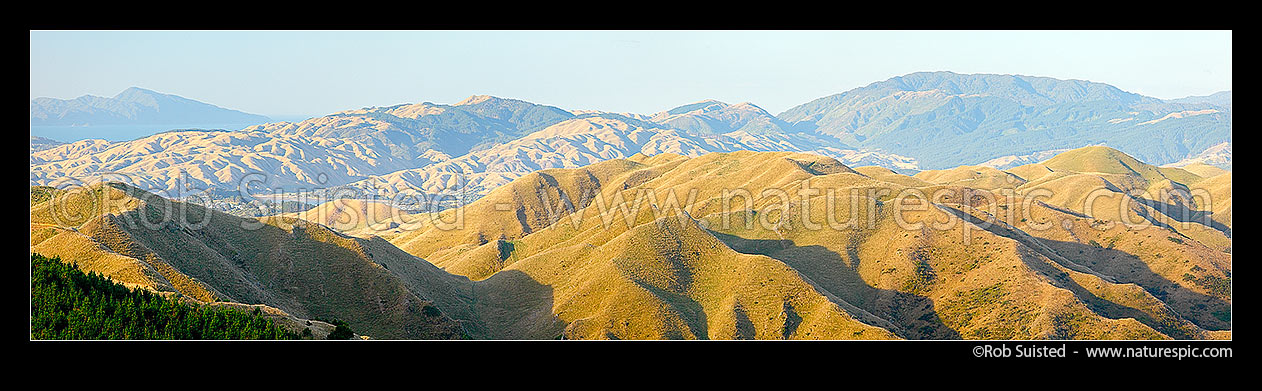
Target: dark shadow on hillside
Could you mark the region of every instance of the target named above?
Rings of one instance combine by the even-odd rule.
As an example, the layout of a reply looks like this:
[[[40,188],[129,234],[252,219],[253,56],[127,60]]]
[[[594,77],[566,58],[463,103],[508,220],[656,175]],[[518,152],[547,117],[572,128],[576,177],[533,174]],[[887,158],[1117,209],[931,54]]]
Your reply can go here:
[[[697,339],[709,339],[707,315],[703,307],[696,301],[686,295],[665,290],[648,283],[644,282],[637,278],[631,278],[632,281],[642,288],[646,290],[666,303],[681,314],[683,318],[687,320],[689,329]],[[676,339],[683,339],[684,335],[678,335]],[[690,281],[682,284],[683,285],[690,284]]]
[[[1055,205],[1049,204],[1045,202],[1041,201],[1036,201],[1036,205],[1043,207],[1054,210],[1058,212],[1070,215],[1075,217],[1087,219],[1091,218],[1091,217],[1082,213],[1075,211],[1062,207]]]
[[[949,212],[993,234],[1015,240],[1055,261],[1058,257],[1089,269],[1096,274],[1111,277],[1118,283],[1135,283],[1163,302],[1179,316],[1206,330],[1230,330],[1231,324],[1218,317],[1230,319],[1231,307],[1225,300],[1190,290],[1156,273],[1138,257],[1120,250],[1081,243],[1051,240],[1035,237],[1002,223],[988,223],[951,205],[939,205]],[[1085,303],[1103,316],[1115,319],[1132,317],[1174,338],[1191,338],[1185,331],[1175,330],[1173,324],[1154,319],[1138,310],[1101,299],[1075,283],[1068,276],[1037,259],[1023,255],[1022,260],[1030,267],[1059,282]],[[1076,269],[1074,265],[1061,265],[1071,269]]]
[[[752,340],[757,339],[756,328],[743,306],[738,302],[733,309],[733,314],[736,332],[735,333],[734,339],[741,340]]]
[[[1132,199],[1155,210],[1159,213],[1172,219],[1177,222],[1187,224],[1196,224],[1208,227],[1221,232],[1229,238],[1231,238],[1231,228],[1223,223],[1212,220],[1213,212],[1193,210],[1184,206],[1142,198],[1133,197]]]
[[[257,279],[270,296],[293,302],[314,316],[327,319],[342,319],[363,334],[378,338],[447,339],[459,338],[462,333],[457,325],[427,298],[408,288],[406,283],[388,269],[398,266],[398,261],[388,262],[392,257],[373,253],[374,248],[364,246],[361,253],[355,249],[320,240],[316,236],[334,234],[338,231],[315,225],[296,225],[289,231],[268,225],[250,234],[280,239],[263,243],[275,243],[277,247],[266,249],[245,262],[242,267]]]
[[[554,301],[552,288],[537,281],[526,273],[516,270],[502,270],[484,280],[475,281],[468,286],[469,292],[471,321],[477,324],[485,331],[485,335],[474,335],[474,339],[542,339],[547,340],[561,338],[567,324],[553,314]]]
[[[1066,258],[1117,279],[1119,283],[1133,283],[1140,286],[1187,320],[1206,330],[1230,330],[1231,305],[1222,298],[1208,295],[1191,290],[1156,273],[1147,264],[1137,257],[1124,251],[1081,243],[1038,239],[1046,245]],[[1090,257],[1076,258],[1090,253]],[[1105,261],[1094,261],[1102,258]]]
[[[1157,319],[1139,309],[1118,304],[1099,297],[1080,285],[1067,274],[1058,270],[1043,258],[1036,257],[1031,254],[1022,252],[1018,255],[1022,261],[1032,269],[1055,281],[1057,286],[1068,290],[1072,293],[1093,312],[1103,317],[1116,320],[1128,318],[1133,318],[1150,327],[1172,338],[1179,339],[1196,339],[1195,328],[1180,327],[1187,323],[1180,324],[1179,320],[1171,319]],[[1072,339],[1072,334],[1057,334],[1051,335],[1051,339]],[[1058,329],[1056,331],[1067,331]]]
[[[859,276],[858,269],[862,260],[853,254],[848,255],[854,261],[849,265],[841,255],[820,245],[796,246],[790,240],[748,239],[715,231],[709,232],[736,251],[747,254],[763,255],[777,259],[794,268],[824,289],[849,303],[898,326],[902,330],[892,330],[902,337],[910,339],[963,339],[959,332],[944,324],[940,315],[936,312],[934,302],[926,297],[900,291],[876,288],[869,285]]]
[[[414,292],[433,301],[443,314],[459,322],[468,338],[475,339],[551,339],[560,336],[565,324],[552,315],[553,292],[551,287],[541,284],[521,271],[513,270],[501,271],[484,280],[472,281],[466,276],[452,274],[420,258],[404,252],[383,239],[373,238],[381,250],[394,252],[395,262],[385,263],[382,257],[373,258],[376,263],[380,264],[401,280]],[[512,243],[502,242],[511,247]]]
[[[439,339],[458,338],[461,333],[458,326],[433,306],[427,298],[410,291],[402,281],[387,270],[399,262],[385,262],[391,257],[378,253],[374,264],[373,248],[333,243],[352,239],[318,224],[294,221],[295,225],[281,227],[218,212],[209,212],[210,220],[203,226],[196,225],[198,218],[186,225],[167,219],[165,223],[147,227],[127,221],[139,221],[141,215],[164,213],[158,209],[146,207],[107,220],[116,224],[105,226],[96,239],[116,243],[114,250],[132,254],[152,264],[166,264],[176,271],[223,294],[228,299],[246,304],[265,304],[302,318],[345,321],[359,334],[377,338]],[[206,209],[194,206],[190,208],[200,215],[207,213]]]

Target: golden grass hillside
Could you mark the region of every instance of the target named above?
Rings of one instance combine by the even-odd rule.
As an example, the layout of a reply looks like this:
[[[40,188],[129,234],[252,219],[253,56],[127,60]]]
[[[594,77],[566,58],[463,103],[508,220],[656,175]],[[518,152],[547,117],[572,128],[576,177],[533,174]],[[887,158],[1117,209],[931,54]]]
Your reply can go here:
[[[1088,173],[1099,173],[1137,176],[1149,181],[1156,181],[1162,179],[1169,179],[1182,183],[1192,182],[1199,178],[1195,174],[1179,168],[1156,167],[1142,162],[1122,152],[1112,148],[1101,146],[1090,146],[1063,152],[1039,164],[1056,171],[1066,171]]]
[[[1132,299],[1113,300],[1106,294],[1092,293],[1123,306],[1146,311],[1153,321],[1147,323],[1171,336],[1184,338],[1209,337],[1222,333],[1203,333],[1196,329],[1230,331],[1231,295],[1230,289],[1231,255],[1182,236],[1168,229],[1154,226],[1129,226],[1116,222],[1082,216],[1023,199],[1015,199],[999,207],[956,207],[973,219],[986,222],[989,230],[1000,235],[1030,242],[1031,248],[1077,271],[1096,275],[1108,282],[1119,284],[1109,290],[1132,289]],[[1076,281],[1087,290],[1113,286],[1109,284]]]
[[[651,167],[629,159],[615,159],[576,169],[549,169],[532,173],[494,190],[484,197],[460,209],[447,211],[417,225],[413,225],[411,231],[389,237],[391,242],[408,252],[454,272],[475,279],[481,279],[500,269],[505,258],[483,263],[461,255],[468,251],[490,252],[500,257],[500,249],[512,241],[551,225],[561,217],[588,206],[602,188],[635,186],[658,175],[666,168],[683,157],[660,155],[652,161],[662,163]],[[477,260],[491,260],[489,256]]]
[[[31,249],[73,261],[118,280],[203,301],[267,305],[299,318],[336,318],[348,321],[357,332],[377,338],[588,339],[1214,339],[1231,337],[1230,172],[1204,177],[1188,170],[1153,167],[1109,148],[1089,147],[1005,171],[973,166],[907,176],[873,166],[852,169],[831,158],[805,153],[740,151],[688,157],[666,154],[610,160],[579,168],[542,170],[522,177],[465,206],[387,224],[380,215],[402,213],[384,204],[341,199],[303,213],[252,219],[240,218],[161,198],[126,185],[104,184],[71,191],[32,187]],[[188,223],[154,223],[177,216],[187,216]]]
[[[1223,174],[1229,173],[1230,171],[1204,163],[1195,163],[1185,166],[1179,167],[1195,175],[1203,178],[1207,178]]]
[[[551,201],[577,193],[572,182],[531,179],[496,190],[500,193],[467,206],[465,228],[421,230],[389,238],[392,243],[451,272],[472,278],[470,315],[482,335],[500,338],[805,338],[1021,339],[1034,338],[1114,339],[1221,338],[1230,336],[1230,256],[1216,243],[1206,244],[1163,225],[1131,226],[1073,210],[1085,187],[1123,194],[1115,183],[1131,180],[1126,186],[1176,186],[1200,178],[1184,171],[1150,170],[1137,163],[1118,165],[1089,163],[1078,169],[1103,171],[1070,172],[1061,164],[1027,167],[1009,172],[967,169],[913,177],[871,168],[852,170],[829,158],[795,153],[735,152],[687,158],[626,159],[603,180],[589,182],[580,190],[597,195],[566,207],[542,220],[504,218],[541,209],[545,203],[522,201],[532,194]],[[1012,191],[992,192],[995,178],[1011,190],[1037,183],[1057,190],[1056,198],[1033,198]],[[1169,224],[1151,205],[1141,203],[1128,212]],[[499,216],[486,212],[496,205],[514,205]],[[1016,218],[998,218],[999,211],[1020,211]],[[1047,224],[1032,228],[1035,219],[1056,220]],[[1139,168],[1117,173],[1122,166]]]
[[[506,328],[497,335],[532,338],[560,335],[565,338],[640,339],[893,339],[881,320],[819,290],[810,281],[776,259],[734,252],[685,214],[656,216],[652,208],[643,208],[628,224],[615,224],[606,229],[598,219],[587,220],[578,227],[560,224],[556,231],[539,232],[514,243],[511,256],[518,259],[490,277],[477,282],[477,300],[500,304],[494,307],[515,309],[504,321],[490,322]],[[515,280],[528,279],[538,286],[533,295],[520,290]]]
[[[334,199],[302,212],[286,213],[280,216],[301,219],[323,225],[343,233],[356,236],[381,235],[400,232],[401,227],[416,224],[429,218],[430,214],[413,212],[393,207],[386,202],[351,199]]]
[[[1184,169],[1152,166],[1111,148],[1094,146],[1065,152],[1043,162],[1013,168],[1006,171],[1027,181],[1015,190],[1026,196],[1039,198],[1042,202],[1099,219],[1123,222],[1133,225],[1152,225],[1173,230],[1182,236],[1193,239],[1215,249],[1229,251],[1231,244],[1230,206],[1231,202],[1230,172],[1227,177],[1211,180]],[[1197,171],[1212,173],[1217,171],[1194,167]],[[995,187],[979,187],[995,191]]]
[[[875,166],[854,167],[855,171],[865,176],[876,179],[900,185],[906,187],[917,187],[930,186],[931,183],[914,177],[897,173],[887,168]]]
[[[408,262],[428,267],[431,273],[451,277],[423,261],[394,250],[385,241],[353,238],[320,225],[293,218],[275,217],[260,219],[241,218],[209,210],[193,204],[171,201],[124,184],[108,183],[72,190],[32,206],[33,235],[53,228],[57,233],[32,245],[32,251],[85,265],[85,270],[101,272],[112,279],[161,291],[171,291],[203,303],[226,302],[265,304],[300,318],[342,319],[357,332],[379,338],[459,338],[463,333],[458,323],[443,315],[431,301],[418,295],[387,270],[383,264]]]
[[[1213,220],[1222,224],[1229,229],[1232,225],[1231,211],[1232,205],[1232,188],[1231,186],[1232,174],[1230,172],[1207,178],[1192,185],[1193,189],[1202,189],[1208,193],[1214,201],[1208,209]]]
[[[914,177],[930,183],[948,185],[965,186],[986,189],[1015,188],[1025,183],[1024,179],[1016,175],[993,168],[982,166],[963,166],[946,170],[929,170],[916,173]]]

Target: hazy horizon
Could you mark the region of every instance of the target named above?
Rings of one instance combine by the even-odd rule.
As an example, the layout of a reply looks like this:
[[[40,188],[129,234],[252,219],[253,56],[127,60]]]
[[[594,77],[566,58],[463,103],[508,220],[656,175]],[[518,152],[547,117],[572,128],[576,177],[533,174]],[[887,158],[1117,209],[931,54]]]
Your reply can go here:
[[[84,95],[112,96],[129,87],[139,87],[275,118],[299,118],[355,108],[424,102],[452,104],[472,95],[492,95],[571,109],[651,113],[708,98],[730,103],[751,102],[775,114],[812,100],[909,73],[924,71],[1008,74],[1084,80],[1109,84],[1124,90],[1163,99],[1205,95],[1231,89],[1231,31],[420,31],[175,31],[31,31],[31,97],[71,99]]]

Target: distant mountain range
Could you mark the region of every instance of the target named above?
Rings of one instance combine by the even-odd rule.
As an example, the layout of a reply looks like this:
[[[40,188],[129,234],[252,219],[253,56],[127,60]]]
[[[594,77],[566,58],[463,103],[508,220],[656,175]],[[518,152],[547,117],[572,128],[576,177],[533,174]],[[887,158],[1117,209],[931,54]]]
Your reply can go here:
[[[1123,91],[1104,83],[1013,75],[959,74],[948,72],[921,72],[898,77],[820,99],[790,109],[777,116],[799,131],[834,136],[841,142],[860,147],[885,150],[918,159],[924,169],[945,168],[963,164],[976,164],[1000,157],[1101,144],[1120,149],[1143,160],[1160,164],[1173,163],[1231,139],[1230,91],[1200,98],[1166,101]]]
[[[89,181],[111,180],[122,181],[172,197],[188,193],[190,189],[236,191],[239,185],[246,185],[253,191],[308,189],[323,184],[333,186],[412,167],[410,163],[379,152],[388,150],[381,143],[365,143],[334,138],[291,135],[277,136],[259,132],[199,131],[166,132],[133,141],[112,143],[101,140],[84,140],[34,152],[31,156],[31,183],[55,185],[68,178],[78,178]]]
[[[790,132],[790,125],[755,105],[747,102],[732,105],[713,100],[707,100],[700,102],[682,106],[656,114],[648,120],[662,125],[692,133],[703,134],[720,134],[732,132],[743,132],[753,134],[781,134]]]
[[[452,105],[444,105],[429,103],[409,104],[344,111],[295,123],[285,122],[265,124],[248,127],[244,131],[256,131],[274,135],[295,135],[379,142],[386,146],[390,155],[405,160],[416,160],[432,150],[451,156],[457,156],[512,140],[559,122],[576,117],[572,113],[555,107],[535,104],[523,101],[482,96],[474,96]]]
[[[1195,96],[1171,100],[1172,102],[1197,104],[1202,103],[1226,107],[1229,111],[1231,107],[1232,93],[1231,91],[1224,91],[1206,96]]]
[[[270,121],[268,117],[224,108],[190,99],[136,87],[131,87],[110,98],[88,95],[68,100],[49,98],[39,98],[31,100],[31,126],[139,125],[216,123],[221,124],[250,124]]]
[[[1230,91],[1204,97],[1164,100],[1130,93],[1102,83],[1028,76],[923,72],[898,77],[816,100],[773,115],[751,103],[729,104],[709,99],[650,114],[574,111],[512,99],[478,95],[453,104],[420,103],[349,110],[296,122],[258,124],[226,136],[189,131],[161,134],[126,142],[87,140],[62,145],[33,143],[31,184],[46,185],[66,176],[83,177],[107,170],[131,175],[150,190],[176,190],[176,177],[186,172],[194,184],[232,191],[246,174],[259,171],[274,177],[265,186],[281,189],[346,187],[395,193],[409,190],[432,194],[465,189],[473,199],[516,178],[541,169],[578,167],[604,160],[667,153],[691,156],[740,150],[808,152],[831,157],[851,166],[876,165],[904,173],[966,165],[1006,168],[1037,161],[1073,148],[1103,144],[1157,165],[1203,163],[1230,168],[1231,116]],[[112,100],[150,108],[139,102],[193,102],[141,89],[129,89]],[[32,102],[32,124],[37,119],[37,100]],[[134,109],[129,118],[143,117],[144,110]],[[158,148],[176,141],[188,147]],[[83,97],[85,103],[107,98]]]

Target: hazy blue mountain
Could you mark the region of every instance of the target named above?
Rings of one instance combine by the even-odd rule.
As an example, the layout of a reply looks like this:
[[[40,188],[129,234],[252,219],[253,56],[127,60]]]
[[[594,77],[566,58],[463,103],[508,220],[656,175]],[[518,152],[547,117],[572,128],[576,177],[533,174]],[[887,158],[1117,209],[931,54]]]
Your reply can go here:
[[[452,105],[460,110],[489,119],[504,121],[512,125],[515,130],[524,134],[540,130],[557,123],[575,117],[571,112],[553,106],[541,105],[515,99],[508,99],[482,95],[477,95]]]
[[[136,87],[131,87],[110,98],[87,95],[68,100],[49,98],[38,98],[31,101],[31,126],[139,125],[220,123],[218,124],[246,124],[269,122],[267,117],[224,108],[174,95],[161,93]]]
[[[748,102],[732,105],[714,100],[703,101],[677,107],[672,109],[654,114],[649,120],[661,125],[694,134],[709,135],[741,131],[752,134],[783,134],[792,132],[790,125],[757,106]]]
[[[1206,164],[1214,166],[1230,171],[1232,168],[1232,147],[1230,142],[1225,142],[1208,148],[1204,151],[1175,163],[1166,166],[1181,167],[1196,163]]]
[[[1193,104],[1202,103],[1225,107],[1229,110],[1231,109],[1232,91],[1222,91],[1206,96],[1193,96],[1171,100],[1171,102],[1180,103],[1189,103]]]
[[[48,149],[64,144],[64,143],[59,141],[43,137],[31,135],[30,140],[30,150],[32,153]]]
[[[284,122],[253,126],[246,129],[262,131],[277,135],[294,135],[335,138],[365,142],[370,141],[382,143],[389,149],[388,153],[394,157],[427,163],[433,160],[423,156],[433,150],[449,156],[458,156],[516,139],[559,122],[574,118],[574,114],[555,107],[535,104],[523,101],[486,96],[474,96],[455,104],[445,105],[429,103],[405,104],[345,111],[294,123]]]
[[[1005,156],[1024,155],[1043,151],[1103,144],[1123,151],[1144,161],[1165,164],[1175,162],[1230,139],[1230,106],[1200,101],[1166,101],[1124,91],[1103,83],[1016,75],[960,74],[949,72],[921,72],[898,77],[820,99],[790,109],[777,116],[797,131],[819,133],[856,147],[883,150],[918,159],[924,169],[947,168],[965,164],[977,164]]]
[[[247,171],[277,172],[277,187],[316,185],[337,186],[370,179],[427,191],[452,184],[453,175],[488,181],[484,189],[538,169],[580,166],[612,158],[667,152],[690,156],[701,153],[740,150],[809,152],[833,157],[849,165],[878,165],[903,172],[978,164],[1004,167],[1042,160],[1063,150],[1103,144],[1140,159],[1162,165],[1192,161],[1230,167],[1231,116],[1230,92],[1168,101],[1126,92],[1103,83],[1010,75],[966,75],[936,72],[905,75],[813,101],[774,116],[750,102],[733,105],[713,100],[692,103],[650,115],[567,110],[523,101],[479,95],[454,104],[416,103],[342,111],[297,122],[265,123],[233,132],[184,131],[120,143],[51,137],[76,142],[36,152],[50,143],[32,137],[32,184],[104,170],[125,170],[157,186],[173,186],[169,180],[180,169],[196,171],[205,187],[228,186]],[[250,156],[240,161],[222,161],[208,150],[224,151],[223,156]],[[139,90],[120,95],[136,101],[149,94]],[[111,165],[98,164],[122,155],[136,158]]]

